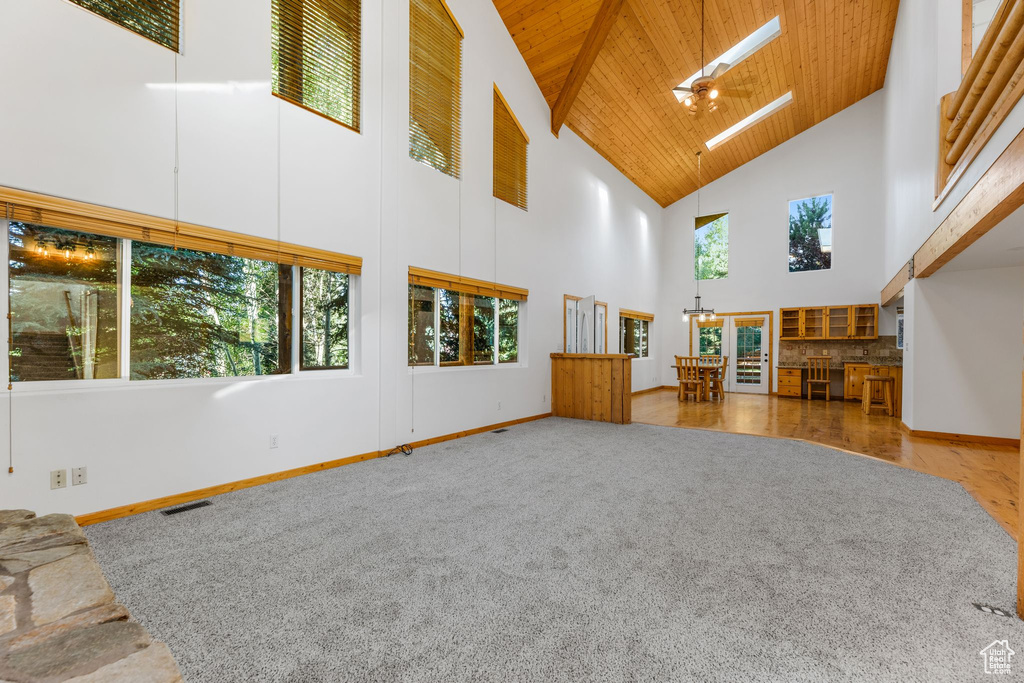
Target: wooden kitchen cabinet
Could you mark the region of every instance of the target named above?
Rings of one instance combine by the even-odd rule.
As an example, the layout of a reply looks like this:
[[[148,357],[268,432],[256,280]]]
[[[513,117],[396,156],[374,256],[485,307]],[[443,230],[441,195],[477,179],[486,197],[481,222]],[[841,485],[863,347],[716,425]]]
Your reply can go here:
[[[902,367],[873,365],[866,363],[849,363],[845,363],[844,377],[844,399],[860,401],[863,397],[864,379],[867,375],[890,376],[895,378],[895,417],[902,417]],[[882,387],[876,387],[874,399],[882,399]]]
[[[787,341],[838,339],[878,339],[878,304],[780,309],[780,340]]]
[[[778,368],[778,395],[783,396],[800,398],[802,395],[802,371],[798,368]]]

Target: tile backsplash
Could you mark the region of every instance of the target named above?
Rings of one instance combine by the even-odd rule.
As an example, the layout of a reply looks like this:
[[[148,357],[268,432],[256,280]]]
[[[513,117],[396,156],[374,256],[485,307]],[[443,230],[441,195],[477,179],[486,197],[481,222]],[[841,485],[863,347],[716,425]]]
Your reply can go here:
[[[869,362],[881,365],[902,365],[903,350],[896,348],[897,336],[879,336],[877,340],[842,340],[786,341],[780,342],[778,364],[782,366],[805,365],[807,356],[829,356],[834,358],[837,365],[846,362]]]

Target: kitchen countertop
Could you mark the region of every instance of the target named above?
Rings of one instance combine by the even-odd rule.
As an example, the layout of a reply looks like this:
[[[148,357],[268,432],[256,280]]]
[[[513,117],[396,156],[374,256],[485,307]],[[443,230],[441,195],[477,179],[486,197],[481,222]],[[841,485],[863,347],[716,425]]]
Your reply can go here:
[[[869,356],[853,359],[835,359],[829,363],[829,369],[841,371],[845,369],[845,365],[853,363],[866,364],[881,366],[902,367],[902,358]],[[782,369],[807,369],[807,362],[798,363],[779,362],[776,367]]]

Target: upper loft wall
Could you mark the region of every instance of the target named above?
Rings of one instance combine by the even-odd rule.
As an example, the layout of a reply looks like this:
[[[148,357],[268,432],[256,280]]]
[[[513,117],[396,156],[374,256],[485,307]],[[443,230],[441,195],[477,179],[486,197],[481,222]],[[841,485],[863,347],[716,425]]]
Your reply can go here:
[[[960,0],[901,0],[883,95],[885,100],[883,125],[885,190],[885,228],[884,249],[885,275],[878,290],[908,261],[1024,127],[1024,101],[1017,104],[940,204],[933,209],[936,193],[935,180],[938,155],[939,101],[942,96],[957,89],[961,81],[962,4]]]
[[[706,186],[700,193],[702,215],[729,212],[729,274],[727,279],[702,281],[700,287],[704,304],[722,312],[763,311],[788,307],[872,303],[877,302],[882,277],[881,248],[883,233],[882,179],[880,171],[882,144],[879,134],[883,113],[882,93],[876,93]],[[661,290],[663,294],[659,312],[670,324],[663,329],[664,362],[670,362],[672,354],[688,353],[688,328],[679,321],[683,306],[692,306],[695,287],[693,272],[693,220],[696,215],[696,194],[692,194],[666,209]],[[789,273],[788,201],[828,193],[834,194],[834,247],[832,269],[825,271]],[[881,334],[895,334],[895,321],[882,317]]]

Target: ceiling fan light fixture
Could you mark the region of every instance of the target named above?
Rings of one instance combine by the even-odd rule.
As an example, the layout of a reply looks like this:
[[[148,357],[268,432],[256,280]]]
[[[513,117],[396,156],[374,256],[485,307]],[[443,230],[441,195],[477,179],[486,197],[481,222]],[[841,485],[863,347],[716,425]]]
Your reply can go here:
[[[709,98],[713,100],[717,99],[719,95],[719,91],[713,87],[709,93]]]

